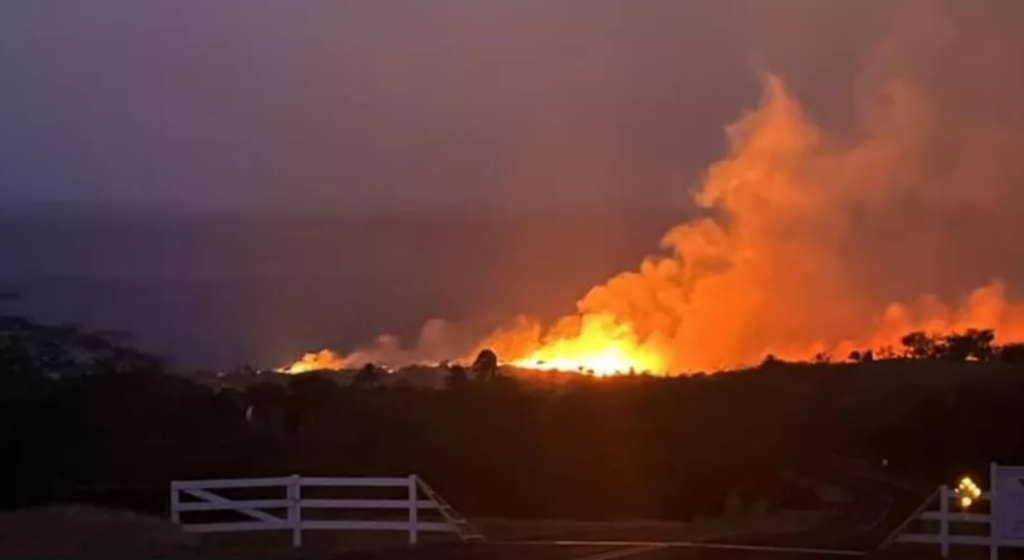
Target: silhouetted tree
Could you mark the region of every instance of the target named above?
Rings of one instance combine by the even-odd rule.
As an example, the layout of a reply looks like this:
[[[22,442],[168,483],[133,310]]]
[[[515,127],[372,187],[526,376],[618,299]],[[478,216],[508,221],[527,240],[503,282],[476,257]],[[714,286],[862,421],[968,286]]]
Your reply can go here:
[[[1004,345],[999,349],[998,354],[1000,360],[1007,363],[1020,364],[1024,363],[1024,343],[1013,343]]]
[[[338,388],[337,384],[324,373],[306,373],[292,375],[288,381],[288,398],[293,400],[305,408],[317,408],[328,406],[331,400],[335,398]]]
[[[383,378],[383,374],[381,370],[372,363],[366,363],[353,378],[351,386],[355,388],[372,388],[380,386]]]
[[[458,364],[448,366],[449,373],[445,380],[447,388],[451,390],[458,390],[468,385],[469,379],[466,371],[464,367]]]
[[[26,317],[14,315],[0,315],[0,370],[7,376],[25,375],[55,379],[72,376],[100,373],[114,373],[132,371],[163,371],[167,366],[162,359],[135,349],[122,343],[116,333],[87,330],[72,324],[46,324],[38,323]]]
[[[497,377],[500,375],[498,364],[498,358],[494,351],[488,349],[484,349],[480,351],[475,360],[472,368],[475,373],[477,379],[483,381],[488,381]]]
[[[878,349],[877,353],[877,357],[883,360],[888,360],[895,359],[899,357],[899,355],[896,351],[892,345],[883,345]]]
[[[944,357],[953,361],[964,361],[970,359],[981,361],[989,361],[994,355],[992,344],[994,340],[994,331],[987,329],[982,330],[970,329],[961,334],[953,333],[945,337],[944,342],[945,349]]]
[[[905,350],[905,355],[910,358],[919,359],[936,359],[942,356],[945,351],[945,345],[941,339],[937,336],[929,334],[923,331],[916,331],[907,334],[901,338],[901,343]]]
[[[283,433],[285,426],[285,413],[288,390],[283,386],[278,384],[266,382],[253,385],[246,390],[244,397],[247,404],[246,419],[252,422],[262,430],[278,434]]]
[[[286,411],[287,423],[292,430],[306,429],[323,423],[321,419],[336,400],[339,388],[334,381],[330,378],[328,373],[307,373],[294,375],[289,378]]]
[[[849,360],[853,362],[859,363],[870,362],[874,361],[874,354],[872,350],[868,349],[863,351],[853,350],[849,355]]]
[[[786,363],[784,360],[778,358],[776,355],[769,353],[763,359],[759,367],[763,369],[774,369],[782,367],[785,367]]]

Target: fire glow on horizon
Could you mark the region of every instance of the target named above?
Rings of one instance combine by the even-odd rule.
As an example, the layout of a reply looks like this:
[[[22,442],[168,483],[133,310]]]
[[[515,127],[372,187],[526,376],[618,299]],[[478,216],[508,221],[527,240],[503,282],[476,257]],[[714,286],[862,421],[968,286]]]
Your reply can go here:
[[[382,337],[379,345],[344,356],[326,350],[308,355],[281,370],[293,373],[325,368],[360,367],[365,361],[395,366],[454,358],[467,363],[483,348],[493,349],[503,363],[524,368],[592,372],[596,375],[635,372],[670,373],[710,371],[758,363],[767,353],[786,360],[808,360],[822,353],[844,358],[851,350],[897,345],[901,336],[911,331],[948,332],[991,327],[1004,339],[1024,340],[1024,306],[1008,301],[1003,283],[997,280],[974,290],[960,305],[950,306],[927,293],[905,302],[892,302],[868,289],[862,273],[871,266],[872,252],[855,250],[862,233],[858,228],[864,214],[906,194],[907,169],[914,169],[931,137],[917,121],[928,116],[918,92],[896,88],[887,105],[873,109],[871,134],[854,144],[838,142],[812,123],[779,77],[769,76],[760,107],[728,128],[729,151],[726,158],[710,166],[694,198],[707,215],[675,226],[661,239],[662,254],[645,259],[636,271],[626,271],[591,289],[577,303],[577,311],[546,326],[529,317],[520,317],[483,338],[463,343],[460,354],[431,358],[430,345],[445,337],[432,331],[416,349],[402,350],[393,337]]]

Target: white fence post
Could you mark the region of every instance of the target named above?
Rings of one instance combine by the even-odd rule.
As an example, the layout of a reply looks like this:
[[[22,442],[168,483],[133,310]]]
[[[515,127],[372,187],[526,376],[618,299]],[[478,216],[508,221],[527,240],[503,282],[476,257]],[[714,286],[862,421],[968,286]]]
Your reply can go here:
[[[301,547],[302,543],[301,488],[301,479],[299,475],[293,474],[290,478],[287,488],[287,497],[290,503],[288,511],[289,524],[292,528],[292,543],[294,547]]]
[[[415,546],[418,541],[418,485],[417,478],[415,474],[408,475],[409,523],[409,546]]]
[[[990,462],[990,469],[989,492],[989,502],[990,510],[989,517],[990,539],[990,549],[989,554],[990,560],[998,560],[999,529],[997,526],[998,522],[997,513],[997,496],[998,492],[997,488],[998,466],[995,462]]]
[[[948,557],[950,544],[949,539],[950,534],[949,527],[949,508],[950,494],[949,489],[946,485],[942,485],[940,491],[940,510],[941,514],[940,523],[940,537],[941,555],[944,559]]]
[[[170,505],[171,521],[175,524],[181,524],[179,505],[180,505],[180,495],[178,486],[176,481],[172,481],[170,488]]]

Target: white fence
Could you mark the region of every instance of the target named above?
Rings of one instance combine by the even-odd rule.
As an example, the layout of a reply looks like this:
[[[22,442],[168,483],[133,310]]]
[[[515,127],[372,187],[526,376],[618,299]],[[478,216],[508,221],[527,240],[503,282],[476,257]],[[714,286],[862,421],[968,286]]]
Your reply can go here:
[[[170,493],[172,521],[181,525],[185,531],[200,533],[279,530],[292,532],[292,544],[297,547],[302,545],[303,530],[386,531],[407,532],[409,545],[416,545],[420,532],[451,532],[467,538],[468,523],[455,514],[454,510],[415,476],[389,478],[353,477],[333,478],[292,476],[272,478],[181,481],[172,481]],[[389,499],[334,499],[303,497],[303,490],[310,488],[382,488],[401,489],[405,496]],[[303,511],[315,510],[401,510],[401,519],[356,519],[324,519],[320,516],[304,519]],[[240,513],[246,520],[197,523],[182,523],[183,514],[214,511]],[[269,490],[280,496],[272,498],[248,499],[231,498],[214,493],[246,488],[265,493]],[[420,514],[423,510],[437,512],[442,521],[423,521]],[[427,498],[421,497],[421,487]]]
[[[901,533],[896,538],[896,542],[911,543],[940,544],[943,559],[949,556],[950,544],[989,546],[993,551],[997,549],[998,539],[994,538],[989,527],[986,534],[974,535],[952,533],[950,524],[981,524],[990,525],[991,515],[987,513],[978,513],[954,511],[951,505],[959,503],[959,496],[946,486],[942,486],[928,501],[926,505],[937,502],[939,510],[928,510],[919,512],[912,520],[938,521],[938,533]],[[977,503],[991,501],[991,492],[983,492]]]
[[[940,487],[897,531],[895,542],[939,544],[943,558],[948,557],[951,545],[985,546],[989,548],[990,560],[997,560],[1000,547],[1024,548],[1024,467],[1002,466],[992,463],[990,471],[990,490],[980,493],[970,506],[958,512],[960,496],[946,486]],[[938,522],[938,532],[906,533],[905,529],[911,522],[920,521]],[[937,500],[939,510],[927,510]],[[951,526],[956,526],[958,530],[952,531]],[[989,510],[985,514],[979,510]]]

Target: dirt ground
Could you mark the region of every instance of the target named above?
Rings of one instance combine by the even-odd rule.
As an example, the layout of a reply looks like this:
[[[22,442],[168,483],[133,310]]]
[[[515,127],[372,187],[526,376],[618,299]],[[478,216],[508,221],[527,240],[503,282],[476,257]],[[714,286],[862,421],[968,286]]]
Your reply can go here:
[[[381,551],[407,549],[407,534],[399,532],[367,532],[305,531],[303,548],[298,551],[291,546],[290,533],[282,531],[208,535],[187,534],[168,521],[131,512],[76,505],[61,505],[0,514],[0,558],[273,558],[327,559],[342,556],[356,558],[374,556]],[[707,540],[751,532],[791,531],[819,519],[821,514],[791,513],[787,514],[699,520],[691,524],[644,520],[599,522],[587,521],[482,519],[475,523],[490,542],[536,540]],[[425,546],[455,542],[455,536],[444,534],[421,534],[420,542]]]

